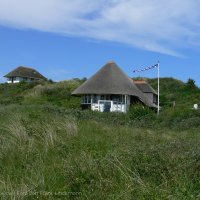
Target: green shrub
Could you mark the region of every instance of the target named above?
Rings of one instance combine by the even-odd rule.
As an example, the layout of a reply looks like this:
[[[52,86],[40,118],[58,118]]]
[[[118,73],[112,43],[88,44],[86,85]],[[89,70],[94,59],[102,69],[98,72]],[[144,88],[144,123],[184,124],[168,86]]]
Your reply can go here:
[[[129,118],[132,120],[138,119],[139,120],[146,118],[150,118],[148,119],[152,118],[151,119],[155,117],[155,111],[154,111],[147,107],[139,104],[135,105],[130,106],[128,113]]]

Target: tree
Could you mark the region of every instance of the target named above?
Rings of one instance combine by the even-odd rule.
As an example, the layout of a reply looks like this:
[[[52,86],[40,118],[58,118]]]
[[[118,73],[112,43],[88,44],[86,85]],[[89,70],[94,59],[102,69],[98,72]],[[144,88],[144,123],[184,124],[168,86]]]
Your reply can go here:
[[[197,89],[197,86],[195,84],[195,80],[194,80],[190,78],[189,78],[186,84],[187,87],[191,89]]]

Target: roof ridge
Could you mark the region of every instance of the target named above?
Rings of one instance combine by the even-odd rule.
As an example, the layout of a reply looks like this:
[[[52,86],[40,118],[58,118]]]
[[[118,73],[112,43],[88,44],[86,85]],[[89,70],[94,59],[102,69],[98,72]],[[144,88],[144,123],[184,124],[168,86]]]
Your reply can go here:
[[[37,71],[37,70],[31,67],[25,66],[19,65],[21,66],[19,66],[15,69],[21,68],[30,69],[36,71]]]

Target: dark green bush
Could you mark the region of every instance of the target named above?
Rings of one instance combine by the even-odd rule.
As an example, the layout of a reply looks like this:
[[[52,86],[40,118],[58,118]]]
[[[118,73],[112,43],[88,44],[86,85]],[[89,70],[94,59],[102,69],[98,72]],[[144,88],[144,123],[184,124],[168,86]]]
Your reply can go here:
[[[155,111],[154,111],[147,107],[139,104],[135,105],[130,106],[128,113],[128,117],[132,120],[138,119],[139,120],[143,119],[144,118],[154,118],[155,116]]]

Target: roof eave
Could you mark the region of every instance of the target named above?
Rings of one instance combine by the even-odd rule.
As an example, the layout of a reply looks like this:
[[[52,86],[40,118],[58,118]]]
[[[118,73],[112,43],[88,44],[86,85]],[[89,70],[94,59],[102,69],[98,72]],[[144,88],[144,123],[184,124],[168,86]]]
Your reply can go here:
[[[7,78],[14,77],[19,77],[28,78],[41,79],[48,79],[46,77],[42,78],[37,77],[23,76],[18,75],[14,76],[13,74],[13,76],[5,75],[6,76],[2,76]]]

